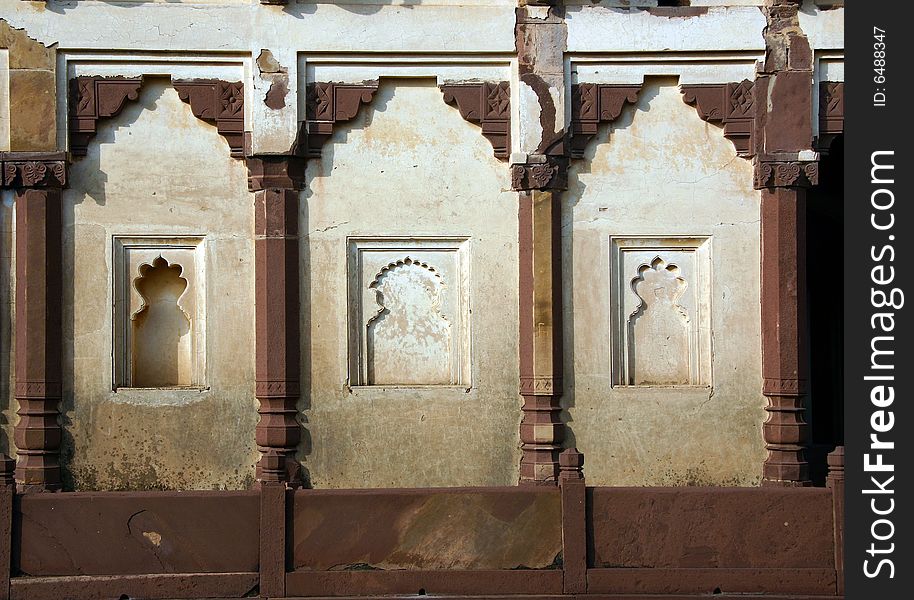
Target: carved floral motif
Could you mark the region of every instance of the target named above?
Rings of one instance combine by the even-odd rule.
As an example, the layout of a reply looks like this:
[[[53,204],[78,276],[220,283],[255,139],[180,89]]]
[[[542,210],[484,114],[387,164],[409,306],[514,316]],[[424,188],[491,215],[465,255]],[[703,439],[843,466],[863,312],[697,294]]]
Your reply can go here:
[[[516,191],[527,190],[564,189],[567,183],[567,159],[548,157],[545,162],[517,164],[512,165],[511,173],[512,189]]]
[[[754,180],[754,188],[759,189],[770,187],[807,187],[818,184],[818,163],[814,161],[760,161],[756,164]]]
[[[67,175],[65,157],[64,153],[51,153],[43,155],[37,155],[30,153],[4,153],[0,159],[2,163],[2,186],[7,187],[62,187],[66,185]]]

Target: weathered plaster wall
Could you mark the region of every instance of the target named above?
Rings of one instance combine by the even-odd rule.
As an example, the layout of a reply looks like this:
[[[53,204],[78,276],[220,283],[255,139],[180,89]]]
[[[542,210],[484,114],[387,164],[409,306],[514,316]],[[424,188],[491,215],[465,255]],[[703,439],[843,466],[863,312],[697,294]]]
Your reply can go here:
[[[384,80],[375,98],[348,127],[341,127],[324,147],[323,159],[309,164],[307,200],[301,214],[302,245],[303,369],[303,414],[309,435],[299,454],[316,487],[440,486],[445,485],[512,485],[517,481],[519,404],[517,376],[517,203],[504,164],[492,157],[492,147],[476,126],[463,121],[455,107],[447,106],[432,79],[418,80]],[[469,390],[462,387],[347,387],[347,236],[372,237],[469,237],[469,294],[472,341],[472,385]]]
[[[306,431],[299,455],[315,487],[515,484],[519,462],[517,193],[510,192],[509,165],[493,159],[491,145],[449,105],[430,79],[411,81],[386,79],[372,103],[336,132],[321,161],[310,161],[300,216],[303,392],[300,418]],[[650,79],[638,102],[592,141],[585,160],[574,161],[564,202],[566,406],[570,444],[585,452],[587,481],[594,484],[756,484],[763,456],[759,340],[759,194],[751,189],[752,170],[715,126],[702,122],[669,80]],[[245,488],[253,478],[255,424],[252,200],[241,161],[232,160],[215,128],[194,118],[169,85],[149,80],[140,99],[102,127],[87,157],[75,162],[66,194],[64,462],[71,488]],[[260,5],[256,0],[185,2],[0,2],[0,79],[22,77],[6,98],[12,118],[4,121],[0,102],[0,150],[52,150],[65,144],[66,98],[58,94],[56,128],[46,94],[65,89],[67,77],[79,74],[181,73],[189,77],[245,78],[246,130],[253,130],[254,152],[286,152],[305,113],[304,86],[311,81],[349,81],[344,74],[438,75],[458,80],[497,70],[511,80],[513,152],[528,152],[541,127],[535,97],[519,83],[515,60],[515,1],[457,0]],[[353,328],[348,307],[347,238],[469,237],[470,387],[348,388]],[[615,236],[711,236],[711,387],[634,389],[611,386],[610,236]],[[761,0],[696,0],[681,14],[644,10],[656,0],[568,2],[566,82],[632,84],[646,75],[680,74],[687,83],[717,83],[752,78],[765,49]],[[133,233],[206,234],[207,391],[112,391],[112,235]],[[0,230],[0,374],[12,373],[12,195],[5,191]],[[799,18],[828,72],[839,69],[843,10],[818,10],[807,1]],[[267,107],[264,96],[277,78],[288,85],[281,108]],[[3,385],[4,426],[9,434],[17,407]],[[281,69],[273,72],[255,60],[268,49]],[[559,119],[571,109],[558,89],[552,89]]]
[[[129,103],[120,116],[103,123],[86,156],[72,165],[70,189],[64,192],[64,261],[65,284],[64,341],[63,459],[70,486],[79,489],[166,488],[171,489],[246,488],[252,483],[256,458],[254,428],[257,420],[254,384],[253,202],[246,183],[245,164],[229,158],[229,148],[214,127],[196,119],[165,78],[147,80],[137,102]],[[112,390],[112,235],[129,234],[204,235],[206,282],[206,390],[132,389]]]
[[[760,427],[764,418],[760,366],[759,294],[759,197],[752,187],[752,166],[738,156],[719,128],[700,121],[693,108],[685,104],[674,79],[648,79],[635,107],[628,106],[611,128],[602,129],[589,146],[584,162],[572,164],[563,215],[565,292],[566,392],[562,402],[568,411],[573,444],[585,454],[587,483],[602,485],[756,484],[764,454]],[[610,236],[711,236],[711,265],[712,387],[615,387],[612,382],[610,280]]]
[[[56,149],[56,114],[55,49],[47,47],[30,37],[26,31],[14,28],[1,17],[5,16],[0,12],[0,60],[0,140],[0,150],[23,151],[47,151]]]

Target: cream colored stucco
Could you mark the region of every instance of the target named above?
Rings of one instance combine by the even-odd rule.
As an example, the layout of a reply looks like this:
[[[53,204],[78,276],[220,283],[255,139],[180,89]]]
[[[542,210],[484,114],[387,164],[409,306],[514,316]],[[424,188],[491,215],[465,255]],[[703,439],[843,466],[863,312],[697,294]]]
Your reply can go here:
[[[761,393],[759,306],[759,193],[752,188],[752,164],[738,156],[720,128],[698,120],[695,109],[685,104],[674,79],[648,79],[635,107],[628,106],[612,127],[604,127],[589,145],[584,161],[573,164],[563,212],[565,292],[566,392],[563,401],[569,420],[570,444],[585,454],[587,481],[594,485],[757,484],[764,455],[761,431],[765,401]],[[712,387],[613,387],[611,374],[610,236],[711,236],[711,269]]]
[[[492,147],[477,127],[463,120],[456,108],[446,105],[433,80],[383,80],[379,92],[351,123],[341,127],[324,147],[323,159],[308,164],[309,188],[301,215],[302,244],[303,372],[309,382],[301,407],[309,434],[300,456],[316,487],[356,487],[472,485],[512,485],[517,481],[519,420],[517,321],[517,199],[510,189],[507,169],[492,154]],[[472,387],[363,387],[347,388],[347,236],[392,238],[403,237],[469,237],[469,287],[472,369]]]
[[[63,457],[70,484],[77,489],[163,488],[194,489],[249,487],[253,479],[255,462],[254,429],[257,419],[254,385],[253,201],[246,184],[244,162],[230,159],[228,146],[213,126],[197,119],[164,78],[146,81],[137,102],[128,104],[121,115],[103,123],[86,156],[72,164],[70,189],[64,192],[64,399],[61,406],[64,431]],[[112,235],[203,235],[206,254],[206,390],[112,390],[112,287]]]
[[[309,159],[301,202],[300,247],[303,441],[297,454],[315,487],[513,485],[518,481],[520,402],[518,391],[518,193],[510,191],[510,166],[536,151],[543,131],[541,98],[521,77],[515,37],[515,2],[508,0],[359,0],[266,6],[256,0],[28,2],[0,0],[0,19],[54,59],[57,113],[43,130],[61,151],[67,149],[68,78],[85,75],[147,77],[141,96],[114,119],[103,119],[88,156],[74,161],[65,195],[63,463],[67,488],[85,489],[249,487],[258,455],[255,445],[253,207],[243,161],[230,158],[227,144],[212,125],[195,118],[164,78],[215,78],[245,82],[245,125],[253,153],[288,153],[306,116],[306,89],[316,81],[381,81],[380,91],[324,145],[323,159]],[[707,84],[753,79],[765,48],[762,0],[694,0],[687,17],[647,11],[657,0],[573,1],[564,13],[567,32],[538,58],[553,107],[557,126],[570,127],[572,84],[585,83],[636,85],[646,82],[637,102],[592,140],[583,159],[573,159],[563,210],[566,444],[584,452],[587,482],[594,485],[757,484],[763,459],[759,311],[759,193],[752,189],[752,167],[715,126],[683,102],[676,83]],[[468,302],[466,351],[449,359],[460,385],[437,387],[362,386],[353,376],[353,280],[351,263],[349,237],[365,244],[405,239],[423,258],[435,243],[467,245],[466,289],[449,288],[446,302]],[[694,344],[711,355],[710,388],[613,388],[611,236],[709,241],[710,342]],[[115,350],[112,241],[112,235],[204,237],[205,382],[202,390],[112,390]],[[511,160],[497,160],[479,128],[443,102],[438,83],[509,80],[511,88]],[[0,221],[0,340],[4,445],[12,454],[16,404],[13,397],[15,236],[12,191],[4,190]],[[816,80],[843,80],[843,9],[823,10],[806,1],[798,19],[816,51]],[[17,121],[3,109],[14,54],[0,49],[0,150]],[[263,99],[276,80],[289,87],[282,108],[267,107]],[[256,59],[268,51],[278,66],[266,68]]]

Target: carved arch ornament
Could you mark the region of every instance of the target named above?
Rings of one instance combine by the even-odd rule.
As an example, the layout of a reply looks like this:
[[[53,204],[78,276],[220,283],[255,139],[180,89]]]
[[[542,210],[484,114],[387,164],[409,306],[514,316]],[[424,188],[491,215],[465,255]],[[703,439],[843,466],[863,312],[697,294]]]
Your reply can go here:
[[[316,82],[309,84],[307,89],[306,120],[302,125],[295,153],[312,158],[320,158],[323,144],[332,136],[337,123],[346,122],[356,117],[361,106],[370,103],[379,87],[377,80],[360,84],[347,84],[332,82]],[[482,129],[482,133],[493,145],[494,155],[498,158],[507,158],[510,153],[510,83],[503,81],[497,82],[447,84],[440,86],[446,104],[455,104],[465,120],[478,124]]]
[[[365,324],[367,383],[371,385],[399,384],[412,385],[422,384],[455,385],[458,381],[457,365],[454,361],[452,325],[441,310],[444,281],[439,271],[427,263],[407,256],[382,266],[367,287],[375,292],[376,309]]]
[[[705,121],[723,126],[724,136],[734,144],[738,155],[744,158],[751,158],[755,153],[755,122],[756,116],[755,85],[752,80],[731,83],[680,85],[680,90],[686,103],[696,108],[700,118]],[[618,118],[625,103],[635,103],[643,84],[629,85],[616,85],[581,83],[572,86],[571,158],[582,158],[587,144],[597,132],[600,123],[610,122]]]
[[[656,255],[649,263],[640,264],[637,274],[630,282],[630,287],[639,302],[626,321],[628,347],[626,370],[626,383],[633,385],[688,385],[693,383],[692,322],[687,310],[680,302],[688,286],[678,265],[667,261]]]
[[[738,155],[744,158],[750,158],[755,155],[755,130],[756,104],[754,94],[754,81],[744,80],[739,82],[716,84],[684,85],[680,87],[685,102],[695,107],[701,119],[707,122],[722,125],[724,129],[724,136],[734,144]]]
[[[99,120],[119,115],[128,102],[137,100],[144,80],[142,76],[133,78],[123,77],[79,76],[70,80],[69,115],[69,139],[70,151],[74,157],[81,157],[86,155],[89,144],[97,133]],[[242,158],[244,154],[244,87],[242,82],[229,82],[212,79],[171,82],[181,99],[190,105],[193,114],[198,118],[215,124],[218,132],[228,141],[232,158]]]
[[[131,283],[131,290],[137,295],[131,297],[131,307],[129,319],[134,322],[149,306],[149,300],[141,288],[144,281],[154,269],[163,268],[177,270],[176,276],[184,282],[184,288],[176,303],[181,312],[189,323],[193,321],[192,311],[188,307],[188,302],[192,303],[193,290],[191,285],[192,281],[185,272],[186,268],[177,262],[170,262],[160,253],[154,260],[142,262],[139,266],[136,274]]]

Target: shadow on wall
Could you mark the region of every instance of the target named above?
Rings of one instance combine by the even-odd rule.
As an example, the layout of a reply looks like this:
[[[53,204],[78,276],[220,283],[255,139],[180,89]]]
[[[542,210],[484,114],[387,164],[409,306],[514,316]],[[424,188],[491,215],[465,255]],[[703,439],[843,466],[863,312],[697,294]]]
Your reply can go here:
[[[220,298],[217,318],[242,317],[244,331],[222,335],[232,342],[212,341],[221,350],[209,365],[219,386],[190,394],[169,390],[160,395],[113,396],[110,365],[111,315],[109,257],[112,234],[187,232],[188,226],[211,237],[213,254],[221,257],[208,263],[218,284],[236,260],[243,270],[252,263],[253,242],[245,227],[253,227],[253,211],[243,175],[243,163],[230,158],[227,144],[212,125],[193,116],[190,106],[180,101],[168,77],[146,77],[137,100],[128,102],[116,117],[101,121],[97,135],[88,146],[87,155],[73,163],[70,176],[71,187],[64,192],[63,361],[63,396],[60,406],[62,431],[61,458],[65,489],[200,489],[204,487],[242,489],[253,484],[254,428],[257,419],[253,380],[253,305],[243,301],[244,310],[236,309],[235,292],[242,298],[253,297],[254,274],[212,288],[212,298]],[[160,307],[169,326],[163,347],[190,336],[183,335],[187,320],[174,301],[186,283],[171,281]],[[179,386],[194,374],[182,374],[178,360],[178,381],[174,380],[174,364],[145,385]],[[214,178],[214,182],[198,184],[201,171]],[[142,321],[156,320],[153,309]],[[153,289],[146,298],[155,305]]]
[[[310,240],[309,201],[314,194],[311,186],[307,186],[300,194],[299,218],[300,307],[301,373],[301,393],[297,407],[297,418],[301,426],[301,439],[295,459],[301,464],[302,478],[306,487],[311,487],[312,478],[306,458],[313,452],[313,442],[309,427],[309,415],[312,405],[312,364],[311,349],[307,341],[311,340],[313,327],[311,311],[303,308],[311,306],[312,266]],[[349,132],[354,129],[364,129],[370,127],[376,112],[385,112],[389,101],[393,97],[397,83],[404,83],[404,79],[392,81],[383,79],[371,102],[360,107],[357,116],[352,120],[339,124],[335,129],[333,135],[322,147],[320,160],[311,159],[318,170],[315,177],[329,176],[333,169],[335,145],[346,143]],[[405,80],[412,83],[416,80]]]
[[[318,8],[318,4],[334,4],[352,14],[368,16],[377,13],[385,6],[394,6],[408,8],[423,5],[422,0],[346,0],[340,3],[327,1],[311,3],[301,2],[294,0],[288,0],[285,4],[264,5],[269,8],[281,11],[295,18],[303,19],[305,15],[314,14]],[[108,4],[119,9],[130,9],[147,5],[164,3],[187,4],[189,0],[99,0],[103,3]],[[76,8],[77,2],[75,1],[64,3],[48,3],[47,10],[61,14]],[[258,0],[250,0],[255,4]]]
[[[15,305],[13,281],[14,277],[13,246],[14,212],[13,208],[14,202],[12,191],[4,190],[0,194],[0,383],[0,420],[0,427],[4,432],[0,437],[0,452],[11,455],[13,447],[12,438],[13,431],[12,426],[16,419],[15,415],[17,408],[13,391],[13,345],[14,341],[13,316]]]
[[[96,135],[88,146],[86,155],[75,160],[71,165],[69,178],[71,182],[80,181],[85,195],[68,190],[64,191],[63,214],[64,240],[63,252],[70,254],[63,263],[72,267],[75,263],[75,239],[76,205],[81,204],[85,198],[90,198],[99,206],[105,206],[108,176],[101,168],[101,145],[114,143],[117,129],[128,129],[145,110],[155,110],[158,101],[171,84],[168,77],[145,77],[137,101],[128,101],[117,116],[100,122]],[[63,384],[62,397],[59,407],[62,436],[60,451],[61,471],[65,490],[75,490],[75,482],[69,465],[73,462],[75,443],[71,432],[74,425],[72,418],[75,407],[73,384],[75,375],[74,354],[75,327],[73,309],[75,297],[74,272],[65,270],[63,276],[64,314],[63,325],[64,353],[61,370]],[[48,8],[62,6],[53,4]]]
[[[170,78],[166,76],[145,76],[137,101],[125,101],[124,108],[116,117],[100,121],[96,135],[88,146],[86,156],[76,159],[71,167],[71,180],[81,180],[84,194],[100,206],[104,206],[106,202],[106,189],[108,182],[108,175],[101,168],[101,159],[102,145],[114,143],[117,135],[125,135],[118,130],[126,130],[126,135],[131,135],[129,129],[145,110],[154,111],[163,94],[172,87]],[[64,223],[72,226],[74,216],[65,214]],[[83,202],[82,198],[73,198],[77,204]]]
[[[569,425],[568,442],[588,456],[587,479],[596,485],[757,485],[764,454],[761,426],[764,414],[760,367],[760,323],[758,314],[759,216],[758,192],[753,189],[751,163],[739,157],[719,126],[703,122],[692,107],[685,103],[675,77],[646,78],[635,104],[625,106],[608,131],[604,126],[585,150],[584,160],[572,162],[562,210],[565,376],[562,416]],[[713,238],[714,250],[703,267],[675,261],[687,286],[695,308],[686,307],[692,331],[705,332],[708,341],[696,351],[692,343],[673,348],[671,327],[683,327],[681,311],[669,303],[660,347],[655,343],[656,333],[624,337],[625,326],[635,306],[621,314],[613,297],[644,298],[632,284],[638,267],[618,262],[623,255],[649,264],[657,257],[690,256],[693,240]],[[622,381],[620,368],[643,350],[652,356],[688,348],[690,373],[694,365],[712,365],[714,380],[683,383],[684,376],[647,379],[655,383],[636,386]],[[640,290],[659,302],[656,285]],[[630,250],[621,251],[623,240],[630,240]],[[692,432],[689,436],[670,435],[678,430]]]
[[[339,263],[348,236],[402,237],[477,236],[479,252],[510,251],[512,264],[516,259],[516,203],[508,185],[506,164],[494,157],[492,147],[475,123],[467,122],[456,107],[446,104],[434,78],[382,78],[371,103],[361,106],[357,118],[340,124],[323,147],[321,160],[311,160],[300,212],[301,301],[304,308],[301,314],[302,352],[302,395],[298,408],[311,429],[315,448],[306,434],[297,456],[310,471],[315,487],[412,486],[506,483],[516,481],[515,441],[521,415],[516,376],[508,381],[510,371],[495,373],[477,361],[477,377],[470,392],[452,385],[442,392],[427,385],[387,393],[382,386],[355,386],[351,393],[346,386],[347,325],[351,336],[368,322],[353,321],[357,309],[351,304],[347,321],[345,298],[346,266]],[[500,435],[488,435],[484,442],[493,446],[493,454],[462,461],[452,460],[454,443],[498,429]],[[509,314],[497,327],[516,337],[516,296],[508,304],[479,297],[487,315]],[[493,419],[478,426],[451,416],[474,404],[493,413]],[[510,283],[515,271],[496,282],[478,262],[476,290],[489,285],[499,296]],[[483,203],[498,199],[498,226],[478,216]],[[423,453],[425,465],[404,467],[404,456]],[[483,401],[496,388],[500,397],[496,404]],[[353,443],[332,445],[349,435]],[[340,468],[327,459],[335,451]],[[503,338],[490,327],[485,336]],[[486,322],[484,318],[479,310],[474,323]],[[488,347],[477,338],[476,350]],[[393,398],[388,401],[366,402],[381,397]],[[386,380],[391,385],[410,383]]]
[[[574,318],[575,310],[574,253],[575,208],[585,194],[587,186],[581,179],[580,174],[590,174],[592,166],[599,143],[611,142],[613,131],[630,127],[635,117],[636,112],[649,112],[651,101],[659,94],[661,85],[677,85],[677,79],[646,77],[636,104],[625,104],[619,116],[615,121],[601,126],[601,130],[609,129],[608,139],[602,131],[586,146],[584,158],[572,161],[568,171],[568,188],[562,197],[561,226],[562,243],[563,313],[572,318],[562,318],[565,325],[563,335],[564,359],[563,370],[564,390],[561,402],[562,410],[561,417],[566,426],[564,447],[577,447],[572,414],[569,410],[575,407],[575,371]]]

